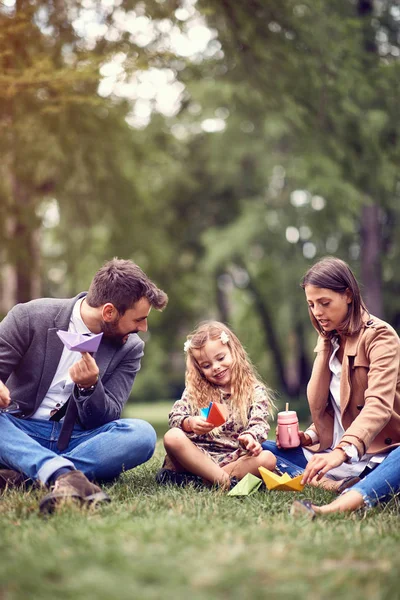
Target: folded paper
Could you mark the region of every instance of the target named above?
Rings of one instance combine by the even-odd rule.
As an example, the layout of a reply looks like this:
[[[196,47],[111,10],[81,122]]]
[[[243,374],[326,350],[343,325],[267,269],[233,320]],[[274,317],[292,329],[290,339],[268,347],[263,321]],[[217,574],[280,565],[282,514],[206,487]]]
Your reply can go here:
[[[58,330],[57,334],[63,343],[69,350],[83,352],[89,352],[93,353],[97,351],[101,341],[103,333],[95,334],[83,334]]]
[[[268,490],[295,491],[303,491],[304,485],[300,483],[303,476],[304,475],[300,475],[294,478],[292,478],[286,473],[279,475],[262,467],[259,467],[259,471]]]
[[[250,473],[248,473],[240,480],[236,486],[231,489],[227,496],[247,496],[252,494],[258,490],[262,483],[262,480]]]
[[[203,408],[200,410],[200,414],[203,418],[207,419],[210,411],[211,405],[212,407],[212,402],[210,402],[208,407]]]
[[[208,422],[212,423],[215,427],[219,427],[221,425],[226,422],[228,414],[228,410],[226,406],[220,403],[210,402],[209,406],[201,409],[200,412],[201,416],[205,418]]]

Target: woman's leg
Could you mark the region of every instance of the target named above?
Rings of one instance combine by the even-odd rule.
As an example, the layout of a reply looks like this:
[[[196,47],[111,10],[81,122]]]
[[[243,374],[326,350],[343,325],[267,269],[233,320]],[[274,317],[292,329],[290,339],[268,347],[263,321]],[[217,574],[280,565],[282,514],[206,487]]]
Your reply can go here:
[[[223,485],[228,485],[230,480],[229,474],[220,467],[206,454],[199,449],[186,435],[181,429],[175,427],[169,430],[164,437],[164,446],[167,454],[187,471],[203,478],[211,483],[215,483]]]
[[[337,498],[332,502],[326,505],[319,507],[312,504],[312,507],[316,513],[321,514],[327,514],[331,513],[340,512],[351,511],[356,510],[364,506],[364,502],[363,495],[359,492],[351,488],[345,493]]]
[[[363,506],[372,507],[379,503],[388,501],[390,497],[400,491],[400,446],[391,451],[385,460],[381,463],[369,474],[363,479],[331,503],[321,507],[313,507],[316,513],[325,513],[350,510],[355,510]]]
[[[236,460],[224,466],[223,470],[227,472],[231,478],[233,476],[241,480],[246,474],[250,473],[259,477],[259,467],[263,467],[272,471],[276,465],[276,457],[271,452],[263,450],[259,455],[255,457],[247,455],[243,456]]]

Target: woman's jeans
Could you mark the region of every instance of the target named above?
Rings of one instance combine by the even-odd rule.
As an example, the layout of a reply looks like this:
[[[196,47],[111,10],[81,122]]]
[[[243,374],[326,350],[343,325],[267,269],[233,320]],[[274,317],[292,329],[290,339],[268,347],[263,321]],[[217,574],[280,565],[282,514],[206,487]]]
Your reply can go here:
[[[83,472],[89,479],[99,481],[114,480],[122,471],[128,470],[149,460],[153,454],[156,442],[156,434],[150,423],[137,419],[122,419],[110,422],[96,429],[86,430],[77,425],[74,427],[68,447],[61,453],[57,447],[57,442],[62,426],[61,422],[33,419],[20,419],[8,414],[2,413],[0,417],[0,462],[3,466],[20,472],[33,480],[38,480],[45,484],[54,472],[63,467],[75,468]]]
[[[269,451],[274,454],[277,460],[276,466],[281,472],[289,474],[292,478],[302,474],[307,464],[307,460],[305,457],[301,447],[297,447],[292,449],[282,449],[278,448],[275,442],[269,441],[262,442],[262,448]]]
[[[381,463],[369,474],[359,482],[344,492],[352,491],[356,491],[361,494],[367,507],[372,507],[381,502],[387,502],[391,496],[400,491],[400,447],[397,447],[389,453],[386,459]]]

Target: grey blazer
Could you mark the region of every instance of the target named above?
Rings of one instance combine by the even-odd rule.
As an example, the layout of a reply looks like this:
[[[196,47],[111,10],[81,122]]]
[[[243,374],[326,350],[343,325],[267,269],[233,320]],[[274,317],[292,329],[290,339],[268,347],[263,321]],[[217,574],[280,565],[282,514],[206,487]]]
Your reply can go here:
[[[56,299],[44,298],[17,305],[10,311],[0,324],[0,380],[6,384],[10,391],[12,400],[18,402],[22,410],[22,418],[28,418],[37,410],[48,390],[58,366],[64,346],[56,333],[58,329],[68,330],[71,315],[75,302],[87,294],[84,292],[71,299]],[[100,372],[99,381],[93,393],[87,398],[74,394],[74,404],[76,404],[79,421],[85,429],[92,429],[119,418],[130,393],[136,374],[140,368],[140,360],[143,355],[144,343],[137,334],[131,334],[123,346],[117,347],[104,337],[95,356]]]

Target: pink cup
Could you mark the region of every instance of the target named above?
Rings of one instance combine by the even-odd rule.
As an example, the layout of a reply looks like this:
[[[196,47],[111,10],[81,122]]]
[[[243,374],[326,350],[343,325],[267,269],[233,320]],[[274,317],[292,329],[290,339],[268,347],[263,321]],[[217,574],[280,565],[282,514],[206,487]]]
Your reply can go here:
[[[285,449],[298,447],[300,445],[299,430],[299,426],[296,411],[286,411],[278,412],[277,422],[278,426],[278,438],[280,446]]]

